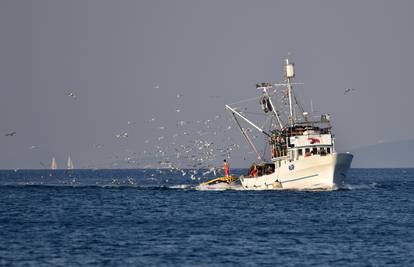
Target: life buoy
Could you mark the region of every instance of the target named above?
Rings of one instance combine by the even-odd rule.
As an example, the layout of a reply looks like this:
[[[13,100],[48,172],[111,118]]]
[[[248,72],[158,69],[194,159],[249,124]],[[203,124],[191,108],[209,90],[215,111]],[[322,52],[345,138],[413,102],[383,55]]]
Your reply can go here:
[[[319,143],[320,143],[320,139],[311,137],[307,139],[309,140],[307,141],[310,141],[310,144]]]

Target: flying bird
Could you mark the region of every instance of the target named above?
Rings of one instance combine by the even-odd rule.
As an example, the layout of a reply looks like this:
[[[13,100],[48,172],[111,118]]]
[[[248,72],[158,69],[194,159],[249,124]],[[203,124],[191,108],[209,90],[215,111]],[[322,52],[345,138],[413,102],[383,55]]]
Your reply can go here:
[[[93,144],[93,147],[99,149],[103,147],[103,145],[99,144]]]
[[[352,91],[356,91],[356,89],[354,88],[348,88],[344,91],[344,95],[345,95],[351,92]]]
[[[115,137],[118,138],[124,138],[128,137],[128,133],[127,132],[123,132],[119,134],[115,134]]]
[[[14,130],[13,132],[7,133],[6,132],[5,136],[15,136],[17,134]]]
[[[77,99],[76,93],[75,95],[73,92],[67,92],[66,95],[73,98],[73,99]]]

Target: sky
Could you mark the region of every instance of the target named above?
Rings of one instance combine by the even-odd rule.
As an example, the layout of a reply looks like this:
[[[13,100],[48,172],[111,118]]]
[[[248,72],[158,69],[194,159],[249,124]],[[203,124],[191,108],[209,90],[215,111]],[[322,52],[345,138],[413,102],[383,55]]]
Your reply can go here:
[[[414,1],[230,1],[177,1],[39,0],[2,0],[0,4],[0,123],[0,169],[48,167],[53,156],[63,168],[69,154],[77,168],[101,168],[142,167],[159,161],[162,157],[152,158],[157,150],[199,140],[226,148],[240,146],[240,150],[231,152],[230,166],[244,167],[246,163],[254,160],[254,155],[246,152],[243,138],[236,128],[226,129],[232,124],[224,108],[225,104],[256,96],[255,83],[265,81],[280,82],[282,78],[282,60],[289,54],[296,65],[296,81],[305,83],[294,88],[308,109],[311,98],[315,110],[332,114],[337,150],[344,151],[380,143],[414,139],[412,73],[414,38],[412,33]],[[218,155],[210,164],[221,164],[222,156]],[[344,95],[346,88],[357,89]],[[180,121],[186,122],[185,128],[177,125]],[[14,137],[5,135],[16,131]]]

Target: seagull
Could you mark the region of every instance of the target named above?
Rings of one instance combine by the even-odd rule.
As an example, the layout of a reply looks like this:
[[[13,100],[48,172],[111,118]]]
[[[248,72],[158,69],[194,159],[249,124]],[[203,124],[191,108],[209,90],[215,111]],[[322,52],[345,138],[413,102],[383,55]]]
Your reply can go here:
[[[128,133],[127,132],[123,132],[119,134],[116,134],[115,137],[117,138],[124,138],[128,137]]]
[[[344,91],[344,95],[345,95],[350,92],[352,91],[356,91],[356,89],[354,88],[348,88]]]
[[[179,98],[181,98],[183,95],[184,94],[178,93],[176,97]]]
[[[153,88],[155,89],[159,89],[161,87],[158,85],[154,85]]]
[[[36,149],[39,147],[37,146],[33,145],[28,148],[31,150]]]
[[[13,132],[7,133],[6,132],[5,136],[15,136],[17,134],[14,130]]]
[[[73,92],[67,92],[66,95],[72,97],[74,99],[78,98],[77,97]]]
[[[179,126],[183,126],[187,123],[184,121],[178,121],[177,124]]]
[[[92,146],[98,149],[102,148],[104,146],[100,144],[95,144]]]

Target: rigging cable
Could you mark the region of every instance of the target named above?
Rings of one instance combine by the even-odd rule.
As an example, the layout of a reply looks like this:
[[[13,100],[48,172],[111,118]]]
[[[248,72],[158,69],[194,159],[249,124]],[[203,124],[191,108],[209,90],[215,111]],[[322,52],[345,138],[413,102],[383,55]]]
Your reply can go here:
[[[266,139],[265,141],[265,146],[264,146],[262,158],[264,158],[268,147],[268,145],[269,141],[268,143]],[[270,133],[271,126],[273,122],[273,117],[270,117],[270,120],[269,131]]]
[[[236,102],[229,104],[227,105],[231,106],[247,102],[257,99],[258,99],[262,96],[258,96],[256,97],[247,99]]]
[[[261,157],[253,143],[245,131],[244,128],[242,128],[235,114],[233,113],[232,112],[233,117],[241,131],[246,140],[256,154],[259,160],[262,161],[263,161],[262,157]]]

